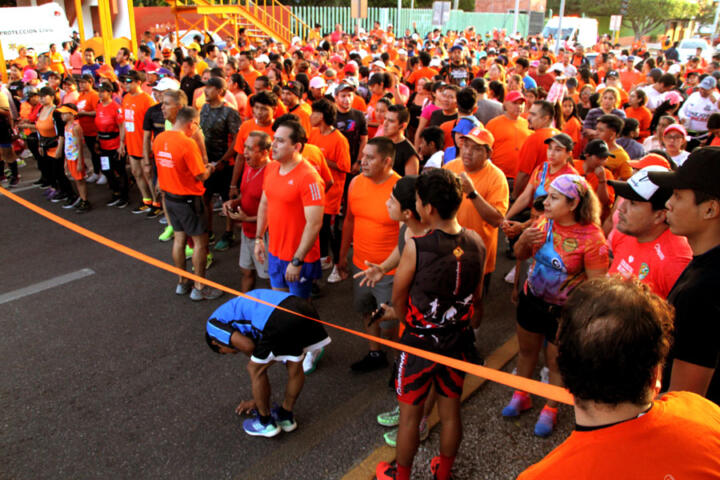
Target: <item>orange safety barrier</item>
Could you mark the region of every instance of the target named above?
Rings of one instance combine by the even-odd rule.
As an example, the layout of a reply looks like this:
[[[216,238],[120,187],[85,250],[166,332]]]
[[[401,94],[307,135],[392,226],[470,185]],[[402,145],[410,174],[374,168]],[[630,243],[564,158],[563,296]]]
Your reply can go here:
[[[0,193],[19,204],[48,219],[58,224],[105,246],[136,259],[167,271],[221,290],[230,294],[243,297],[308,319],[362,338],[380,343],[397,350],[406,352],[509,387],[573,406],[574,402],[572,394],[566,389],[463,361],[405,345],[327,322],[292,311],[249,296],[223,285],[198,276],[190,272],[185,271],[102,236],[52,213],[0,187]]]

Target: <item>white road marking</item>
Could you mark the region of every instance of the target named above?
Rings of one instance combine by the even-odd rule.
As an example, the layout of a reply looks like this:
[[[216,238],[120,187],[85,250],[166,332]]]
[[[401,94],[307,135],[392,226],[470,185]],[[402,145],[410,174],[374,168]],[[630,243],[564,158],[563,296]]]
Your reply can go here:
[[[88,268],[85,268],[80,270],[46,280],[0,295],[0,305],[6,303],[56,287],[77,280],[96,274],[93,270]]]

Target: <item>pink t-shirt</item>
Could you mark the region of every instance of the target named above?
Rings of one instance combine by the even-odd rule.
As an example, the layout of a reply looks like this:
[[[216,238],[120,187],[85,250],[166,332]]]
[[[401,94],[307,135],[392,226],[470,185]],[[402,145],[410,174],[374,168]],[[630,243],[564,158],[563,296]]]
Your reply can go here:
[[[421,117],[426,119],[429,121],[431,116],[433,112],[440,109],[440,107],[432,103],[428,103],[423,109],[421,113]]]

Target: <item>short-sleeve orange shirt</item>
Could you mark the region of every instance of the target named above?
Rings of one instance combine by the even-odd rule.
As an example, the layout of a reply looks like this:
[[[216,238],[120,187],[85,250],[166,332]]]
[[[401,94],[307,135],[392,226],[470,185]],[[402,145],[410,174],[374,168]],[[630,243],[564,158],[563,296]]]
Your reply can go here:
[[[543,142],[561,131],[552,127],[547,127],[535,131],[526,139],[521,148],[519,155],[519,159],[518,171],[530,175],[536,167],[547,161],[547,145]]]
[[[244,153],[245,143],[249,135],[253,131],[261,131],[267,133],[272,139],[274,135],[272,128],[272,124],[267,126],[262,126],[258,125],[254,118],[252,118],[242,123],[239,129],[234,148],[237,153]]]
[[[494,136],[494,141],[491,159],[494,164],[502,170],[506,177],[514,179],[517,174],[519,159],[519,154],[522,146],[525,141],[532,133],[528,126],[527,120],[519,116],[514,122],[504,114],[494,118],[487,123],[486,128]]]
[[[390,196],[393,188],[401,177],[393,171],[390,177],[380,184],[361,174],[354,178],[348,188],[348,209],[354,218],[353,241],[353,264],[358,268],[363,269],[367,268],[364,262],[380,263],[388,257],[397,244],[399,229],[398,223],[390,218],[386,206],[386,202]]]
[[[302,154],[303,158],[313,166],[320,176],[323,182],[324,191],[333,181],[331,171],[321,150],[316,146],[309,143],[306,143],[303,149]]]
[[[125,132],[125,141],[127,153],[133,157],[143,157],[143,122],[146,111],[156,103],[150,96],[145,93],[140,93],[136,95],[127,94],[123,97],[122,104],[122,110]]]
[[[306,223],[304,208],[310,206],[324,206],[325,199],[323,182],[317,172],[309,162],[302,161],[287,174],[280,174],[279,170],[282,165],[278,162],[270,162],[266,167],[263,185],[263,192],[267,199],[267,224],[269,232],[269,252],[280,260],[291,261],[300,243]],[[320,257],[319,239],[317,237],[313,245],[303,260],[307,263],[318,261]]]
[[[196,142],[180,131],[166,131],[159,134],[153,142],[153,153],[157,163],[158,181],[161,190],[176,195],[203,195],[205,191],[203,182],[196,179],[195,177],[204,173],[206,168],[203,162],[200,150]]]
[[[347,173],[350,171],[351,166],[349,145],[348,141],[344,135],[335,129],[329,135],[322,135],[318,129],[314,129],[310,131],[308,143],[318,146],[324,155],[326,159],[336,163],[340,170],[331,169],[334,182],[331,188],[326,193],[326,204],[325,213],[330,214],[338,214],[340,210],[340,206],[344,190]]]
[[[477,193],[504,216],[509,206],[509,187],[503,171],[491,162],[487,162],[484,168],[474,172],[467,172],[475,187]],[[498,227],[493,227],[485,221],[475,207],[472,200],[464,197],[457,214],[457,219],[461,226],[471,229],[478,233],[485,244],[486,252],[485,274],[493,272],[495,268],[498,242]],[[461,159],[455,159],[443,167],[458,175],[466,170]]]
[[[95,111],[99,100],[99,96],[97,92],[91,89],[90,91],[81,93],[78,96],[76,105],[79,112],[91,112]],[[85,136],[97,136],[97,130],[94,117],[90,116],[79,116],[79,122]]]

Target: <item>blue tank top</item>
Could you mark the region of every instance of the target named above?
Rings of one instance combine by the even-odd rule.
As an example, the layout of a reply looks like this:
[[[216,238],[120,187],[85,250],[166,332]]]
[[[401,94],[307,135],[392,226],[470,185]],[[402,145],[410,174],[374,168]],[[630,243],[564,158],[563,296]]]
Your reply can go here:
[[[259,338],[271,314],[274,312],[275,308],[243,297],[237,297],[230,300],[222,305],[210,315],[209,319],[214,319],[224,324],[229,324],[243,335],[256,340]],[[248,296],[262,300],[276,306],[292,295],[287,292],[264,289],[254,290],[246,293]]]

